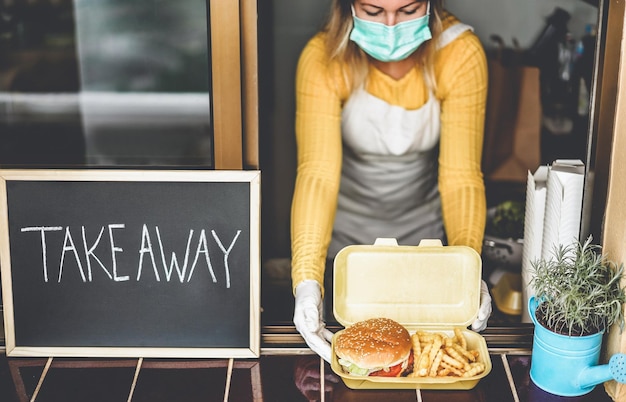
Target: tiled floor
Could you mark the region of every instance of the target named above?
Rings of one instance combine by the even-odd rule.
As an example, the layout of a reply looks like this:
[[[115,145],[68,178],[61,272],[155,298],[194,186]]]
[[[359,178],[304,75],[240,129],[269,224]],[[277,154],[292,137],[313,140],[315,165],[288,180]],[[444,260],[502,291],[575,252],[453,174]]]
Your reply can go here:
[[[226,393],[229,401],[241,402],[252,401],[291,402],[319,400],[319,358],[309,355],[281,355],[263,356],[257,360],[236,360],[231,371],[226,360],[195,360],[189,361],[167,360],[144,360],[137,375],[136,360],[79,360],[55,359],[38,389],[38,384],[47,359],[6,358],[4,352],[0,357],[0,402],[20,402],[30,400],[37,389],[36,402],[115,402],[119,401],[152,402],[223,401]],[[326,376],[325,383],[328,390],[325,394],[325,401],[445,402],[550,402],[554,401],[599,402],[611,401],[600,384],[591,393],[579,398],[559,398],[541,391],[528,380],[529,356],[491,354],[493,371],[480,381],[474,389],[466,391],[424,390],[350,390],[334,375]],[[19,368],[19,375],[12,377],[11,369]],[[19,381],[23,381],[23,390],[19,391]],[[331,371],[326,365],[326,373]],[[513,388],[509,380],[513,379]]]

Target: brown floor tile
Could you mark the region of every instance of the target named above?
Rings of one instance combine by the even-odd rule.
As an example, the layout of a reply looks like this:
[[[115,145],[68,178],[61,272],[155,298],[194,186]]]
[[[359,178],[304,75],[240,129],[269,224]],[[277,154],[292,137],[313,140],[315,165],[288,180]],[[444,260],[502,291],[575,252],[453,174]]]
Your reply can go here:
[[[2,351],[0,354],[0,400],[3,402],[18,402],[19,400],[16,391],[15,385],[12,378],[7,359]],[[37,374],[37,378],[40,376]]]
[[[278,401],[305,402],[309,400],[304,396],[306,386],[310,384],[314,386],[315,380],[306,380],[307,376],[301,373],[307,369],[303,365],[310,364],[319,365],[319,358],[312,356],[308,357],[290,356],[264,356],[260,358],[261,366],[261,379],[263,390],[264,401]],[[311,400],[319,399],[319,386],[316,391],[311,391]],[[300,379],[299,386],[302,388],[302,392],[296,384],[296,376]],[[297,368],[303,369],[297,372]],[[312,397],[314,393],[317,397]]]
[[[133,395],[133,401],[138,402],[171,401],[182,402],[219,401],[223,400],[227,368],[213,368],[211,369],[142,369],[137,382],[137,386]]]
[[[128,369],[120,368],[109,368],[97,369],[61,369],[51,370],[46,376],[36,400],[38,402],[57,402],[64,401],[71,402],[75,401],[106,402],[117,400],[127,400],[131,388],[133,371]],[[27,388],[30,396],[36,386],[36,382],[34,387]]]

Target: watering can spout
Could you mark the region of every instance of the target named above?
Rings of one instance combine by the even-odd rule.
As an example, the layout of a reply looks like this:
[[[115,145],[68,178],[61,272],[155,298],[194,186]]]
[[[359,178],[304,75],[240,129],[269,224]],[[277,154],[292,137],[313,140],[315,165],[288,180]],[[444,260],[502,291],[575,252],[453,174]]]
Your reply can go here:
[[[578,378],[579,388],[584,389],[592,387],[596,385],[610,380],[614,380],[621,383],[626,383],[626,354],[614,354],[611,358],[608,364],[589,367],[586,368],[580,372]]]
[[[579,389],[584,389],[592,387],[599,384],[613,379],[609,366],[609,364],[605,364],[596,366],[588,367],[583,370],[579,373],[578,380],[579,378],[578,385]]]

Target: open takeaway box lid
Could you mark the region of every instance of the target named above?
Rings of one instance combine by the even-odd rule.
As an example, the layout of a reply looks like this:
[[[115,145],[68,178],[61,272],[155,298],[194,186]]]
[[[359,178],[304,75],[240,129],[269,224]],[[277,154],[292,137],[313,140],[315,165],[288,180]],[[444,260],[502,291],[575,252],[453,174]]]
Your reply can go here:
[[[334,286],[333,290],[335,318],[345,327],[366,319],[381,317],[393,319],[406,327],[410,334],[420,331],[437,332],[453,337],[455,328],[461,329],[467,341],[467,349],[479,351],[479,360],[485,364],[485,370],[476,376],[468,377],[364,377],[345,373],[338,362],[334,350],[334,341],[341,331],[334,334],[331,367],[350,388],[393,389],[471,389],[491,371],[491,362],[484,338],[479,334],[466,328],[477,316],[480,303],[480,291],[482,275],[482,263],[479,254],[473,249],[463,246],[443,246],[440,240],[432,239],[422,240],[419,246],[398,246],[396,239],[377,239],[374,245],[353,245],[343,248],[336,256],[334,262]]]

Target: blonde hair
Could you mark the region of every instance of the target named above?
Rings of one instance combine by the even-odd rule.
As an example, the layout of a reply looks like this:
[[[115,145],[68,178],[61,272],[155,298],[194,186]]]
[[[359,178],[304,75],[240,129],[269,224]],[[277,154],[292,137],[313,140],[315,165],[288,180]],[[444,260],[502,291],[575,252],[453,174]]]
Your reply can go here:
[[[359,47],[356,43],[352,42],[349,38],[353,25],[352,12],[351,7],[355,0],[333,0],[328,18],[323,30],[326,34],[326,49],[331,62],[338,62],[342,67],[342,75],[345,83],[351,92],[364,84],[368,71],[368,56]],[[442,29],[443,0],[417,0],[422,2],[430,1],[430,16],[429,25],[432,35],[432,39],[424,43],[410,56],[416,60],[416,65],[423,69],[427,83],[433,88],[437,87],[434,72],[434,62],[437,42]]]

